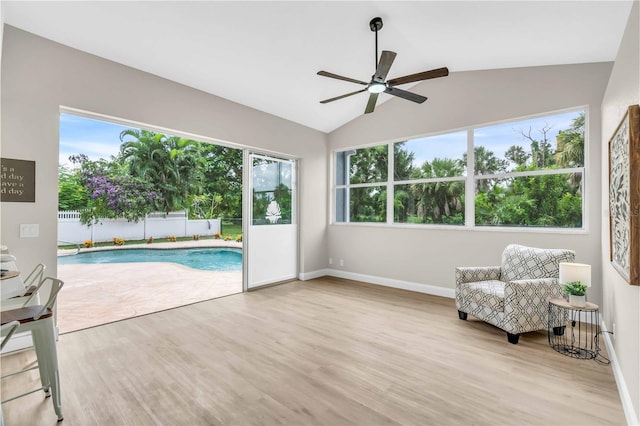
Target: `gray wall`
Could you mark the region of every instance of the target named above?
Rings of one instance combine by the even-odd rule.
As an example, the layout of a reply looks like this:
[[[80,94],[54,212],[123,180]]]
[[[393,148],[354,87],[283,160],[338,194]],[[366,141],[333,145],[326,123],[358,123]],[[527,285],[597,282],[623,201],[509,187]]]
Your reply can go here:
[[[238,144],[300,157],[300,272],[320,270],[325,267],[326,250],[327,200],[326,181],[327,171],[326,134],[203,92],[61,45],[9,26],[5,25],[2,58],[2,110],[1,155],[5,157],[36,161],[36,203],[2,203],[1,239],[20,260],[21,269],[29,270],[40,261],[48,265],[48,273],[56,275],[57,181],[60,106],[69,107]],[[19,223],[36,223],[40,225],[40,238],[19,239]]]
[[[603,271],[601,278],[603,285],[603,303],[604,321],[608,329],[616,331],[612,338],[617,358],[628,388],[631,401],[634,406],[636,416],[640,416],[640,286],[630,286],[611,265],[609,258],[609,229],[608,214],[602,216],[602,243],[601,247]],[[601,164],[603,170],[608,170],[608,143],[629,105],[640,103],[640,7],[638,2],[634,2],[631,13],[602,104],[602,131]],[[607,172],[602,175],[601,211],[608,212],[608,191],[609,185]]]
[[[576,250],[578,261],[591,264],[595,278],[601,275],[601,199],[601,162],[599,157],[601,149],[600,106],[612,64],[608,63],[509,69],[454,73],[447,77],[421,83],[410,90],[429,97],[427,102],[419,106],[401,99],[393,99],[379,106],[374,114],[365,115],[329,134],[329,150],[423,135],[579,106],[589,106],[588,170],[586,174],[588,231],[584,233],[530,232],[515,232],[473,229],[444,230],[440,229],[334,224],[328,227],[328,255],[335,259],[344,259],[344,268],[334,263],[334,269],[344,272],[368,275],[453,289],[454,285],[454,267],[465,265],[499,265],[501,252],[508,243],[518,243],[541,247],[560,247]],[[597,279],[588,293],[589,300],[599,304],[602,290]]]

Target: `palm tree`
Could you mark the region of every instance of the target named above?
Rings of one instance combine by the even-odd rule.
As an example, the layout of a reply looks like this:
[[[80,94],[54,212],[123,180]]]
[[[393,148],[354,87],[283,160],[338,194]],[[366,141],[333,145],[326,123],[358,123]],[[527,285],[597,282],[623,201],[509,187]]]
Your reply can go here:
[[[433,219],[437,222],[442,223],[445,217],[450,217],[458,212],[462,211],[462,200],[464,195],[465,187],[464,181],[450,181],[446,182],[434,182],[418,183],[411,185],[411,190],[416,201],[416,206],[418,214],[424,222]],[[425,162],[421,169],[423,178],[457,177],[462,176],[464,168],[459,161],[446,158],[444,159],[435,158],[432,162]]]
[[[560,131],[557,136],[557,150],[554,158],[557,164],[561,167],[571,168],[584,166],[584,144],[585,122],[585,113],[583,112],[573,119],[570,129]],[[569,182],[575,186],[580,186],[582,175],[581,173],[572,173],[569,178]]]
[[[557,136],[557,151],[555,155],[556,163],[562,167],[582,167],[584,164],[584,143],[585,121],[585,115],[583,111],[574,119],[570,128],[566,130],[561,130]]]
[[[507,168],[508,164],[507,160],[496,157],[494,153],[488,150],[483,146],[476,146],[474,149],[474,172],[475,176],[497,174],[495,173],[504,172]],[[495,179],[482,179],[480,180],[476,180],[476,193],[478,190],[485,192],[489,190],[490,186],[494,183]],[[463,161],[466,166],[467,159],[466,152],[463,156]]]
[[[121,146],[119,160],[128,167],[130,173],[134,176],[142,178],[151,183],[162,198],[156,207],[165,212],[188,208],[190,195],[196,195],[202,191],[202,170],[204,159],[198,155],[197,142],[191,140],[144,130],[127,129],[120,133]],[[133,140],[124,141],[127,136],[133,137]]]

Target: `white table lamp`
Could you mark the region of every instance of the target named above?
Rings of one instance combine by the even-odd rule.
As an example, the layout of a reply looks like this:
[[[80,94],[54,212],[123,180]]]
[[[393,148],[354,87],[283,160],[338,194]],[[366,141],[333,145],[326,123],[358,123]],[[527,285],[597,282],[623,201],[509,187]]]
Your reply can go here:
[[[591,286],[591,265],[578,263],[560,262],[559,265],[559,284],[565,284],[571,282],[579,281],[580,283],[589,287]]]

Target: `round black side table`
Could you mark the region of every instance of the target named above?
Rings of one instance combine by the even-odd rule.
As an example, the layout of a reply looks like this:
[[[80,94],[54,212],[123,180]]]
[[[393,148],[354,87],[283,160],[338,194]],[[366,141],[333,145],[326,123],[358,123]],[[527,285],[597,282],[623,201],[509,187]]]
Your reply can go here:
[[[560,298],[549,299],[548,308],[548,340],[551,347],[558,352],[564,355],[580,359],[595,359],[599,353],[598,336],[600,332],[599,321],[599,306],[588,302],[582,307],[571,306],[567,300]]]

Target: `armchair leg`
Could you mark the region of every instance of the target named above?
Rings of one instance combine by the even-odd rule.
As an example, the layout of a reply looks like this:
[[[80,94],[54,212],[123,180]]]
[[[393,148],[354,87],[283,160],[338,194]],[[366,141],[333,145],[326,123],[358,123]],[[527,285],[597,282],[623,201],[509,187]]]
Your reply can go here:
[[[561,326],[557,327],[553,327],[553,335],[557,336],[561,336],[564,335],[565,330],[565,326]]]
[[[508,342],[512,344],[518,344],[520,334],[512,334],[507,332],[507,334]]]
[[[469,315],[465,312],[461,312],[463,311],[458,310],[459,319],[462,320],[467,320],[467,315]]]

